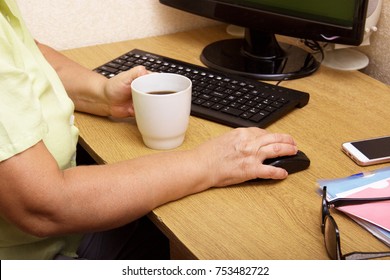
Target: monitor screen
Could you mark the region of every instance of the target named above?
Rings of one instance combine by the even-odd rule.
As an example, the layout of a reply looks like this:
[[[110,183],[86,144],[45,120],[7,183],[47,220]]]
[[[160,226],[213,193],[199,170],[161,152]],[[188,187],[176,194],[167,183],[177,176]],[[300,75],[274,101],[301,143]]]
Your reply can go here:
[[[284,35],[310,41],[309,46],[315,46],[320,49],[317,41],[351,45],[359,45],[363,39],[368,0],[252,0],[160,0],[160,3],[191,13],[232,24],[245,27],[245,35],[243,39],[231,39],[215,42],[205,48],[201,55],[201,61],[211,68],[257,79],[270,80],[281,80],[298,78],[313,74],[318,68],[321,62],[308,51],[302,48],[283,43],[277,41],[275,34]]]

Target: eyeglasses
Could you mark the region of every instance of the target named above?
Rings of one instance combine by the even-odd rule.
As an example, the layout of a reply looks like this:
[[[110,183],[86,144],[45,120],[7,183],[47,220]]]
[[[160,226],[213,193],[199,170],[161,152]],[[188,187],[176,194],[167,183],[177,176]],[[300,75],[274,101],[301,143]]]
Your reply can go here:
[[[390,200],[390,197],[364,198],[343,198],[337,199],[331,202],[327,202],[326,195],[327,187],[325,186],[323,187],[322,210],[322,223],[321,228],[324,235],[325,246],[328,254],[331,259],[338,260],[360,260],[377,258],[388,257],[390,256],[390,252],[354,252],[347,254],[343,255],[341,251],[340,239],[340,235],[338,227],[335,221],[331,215],[329,209],[331,204],[335,207],[339,206],[359,204],[368,203],[376,201],[381,201]]]

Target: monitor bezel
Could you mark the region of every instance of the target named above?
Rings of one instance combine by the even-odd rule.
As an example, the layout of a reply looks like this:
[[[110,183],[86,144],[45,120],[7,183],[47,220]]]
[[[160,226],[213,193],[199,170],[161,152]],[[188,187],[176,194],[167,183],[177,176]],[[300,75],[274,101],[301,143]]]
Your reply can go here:
[[[353,21],[352,27],[347,27],[339,25],[302,18],[261,10],[254,9],[250,7],[239,6],[229,3],[216,0],[159,0],[162,4],[194,14],[227,23],[254,29],[261,31],[269,31],[275,34],[288,36],[303,39],[350,45],[360,45],[364,37],[365,22],[368,4],[368,0],[357,0],[355,15]]]

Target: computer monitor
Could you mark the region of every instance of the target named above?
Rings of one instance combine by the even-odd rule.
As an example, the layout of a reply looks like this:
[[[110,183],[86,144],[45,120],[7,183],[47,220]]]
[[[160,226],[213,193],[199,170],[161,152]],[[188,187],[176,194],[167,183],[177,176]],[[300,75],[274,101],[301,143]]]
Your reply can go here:
[[[201,56],[201,60],[206,66],[222,71],[262,80],[284,80],[304,77],[316,72],[321,62],[313,56],[311,52],[299,47],[277,41],[276,34],[303,39],[307,42],[315,43],[319,41],[351,45],[359,45],[363,39],[368,0],[239,0],[158,0],[163,4],[191,13],[239,26],[245,27],[245,37],[214,42],[203,49]]]

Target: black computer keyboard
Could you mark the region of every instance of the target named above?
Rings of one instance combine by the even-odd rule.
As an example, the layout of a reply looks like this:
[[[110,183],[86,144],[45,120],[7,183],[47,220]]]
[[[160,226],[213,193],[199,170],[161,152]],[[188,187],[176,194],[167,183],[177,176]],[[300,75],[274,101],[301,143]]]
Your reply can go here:
[[[192,91],[192,96],[191,115],[199,117],[233,127],[246,127],[255,126],[264,128],[282,117],[297,107],[300,108],[304,107],[309,101],[309,94],[307,93],[248,79],[238,76],[219,72],[203,67],[155,54],[135,49],[95,69],[95,71],[109,78],[138,65],[143,65],[149,70],[155,72],[168,72],[181,74],[191,79],[193,83]]]

